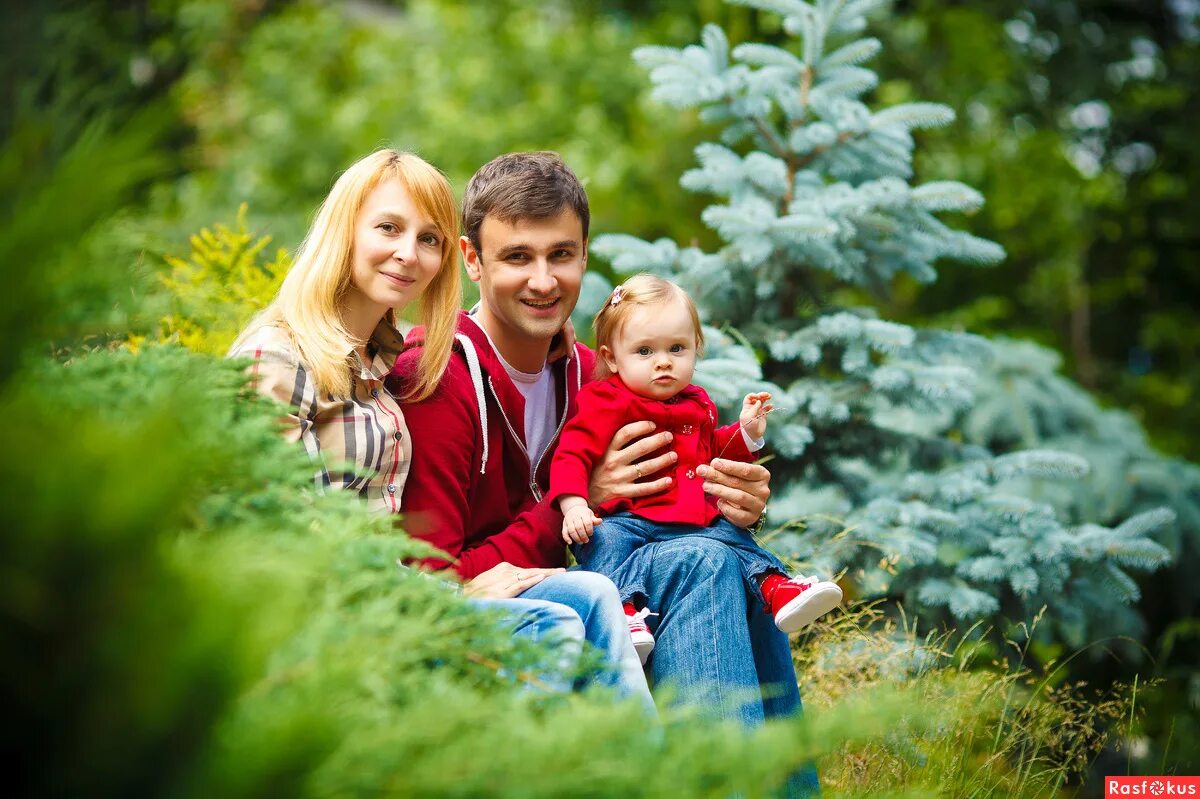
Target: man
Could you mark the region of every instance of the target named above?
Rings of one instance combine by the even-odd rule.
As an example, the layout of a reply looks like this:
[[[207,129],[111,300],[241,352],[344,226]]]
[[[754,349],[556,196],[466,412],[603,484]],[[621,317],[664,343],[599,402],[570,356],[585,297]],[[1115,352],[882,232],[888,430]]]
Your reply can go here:
[[[478,310],[460,315],[458,342],[440,388],[430,399],[404,407],[415,453],[402,502],[409,531],[449,554],[455,561],[429,561],[436,568],[452,568],[464,579],[511,567],[553,567],[565,564],[560,513],[542,498],[548,487],[549,464],[558,434],[574,411],[577,390],[590,379],[595,355],[579,343],[551,354],[576,303],[586,265],[589,216],[587,196],[575,175],[552,153],[513,153],[494,160],[475,173],[464,194],[461,248],[469,277],[480,286]],[[657,647],[649,665],[657,683],[671,685],[678,699],[754,726],[768,716],[798,712],[800,704],[788,643],[759,604],[747,598],[737,560],[726,547],[698,536],[674,542],[652,544],[639,550],[651,604],[658,612]],[[648,422],[623,427],[591,480],[590,499],[595,505],[614,495],[644,495],[667,489],[672,478],[634,482],[667,467],[677,457],[669,451],[647,458],[670,444],[670,431],[653,433]],[[734,523],[747,526],[759,518],[769,493],[767,470],[752,464],[718,460],[702,470],[706,490],[718,498],[720,510]],[[420,330],[409,337],[414,346],[397,361],[395,375],[407,374],[419,358]],[[548,579],[521,595],[551,599]]]

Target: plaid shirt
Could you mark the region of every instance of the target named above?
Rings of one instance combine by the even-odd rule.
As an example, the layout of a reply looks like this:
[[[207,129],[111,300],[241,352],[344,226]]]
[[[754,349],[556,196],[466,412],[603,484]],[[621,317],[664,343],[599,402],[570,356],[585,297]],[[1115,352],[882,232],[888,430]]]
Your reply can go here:
[[[251,332],[231,350],[228,357],[253,358],[256,363],[249,368],[259,392],[289,405],[293,411],[285,416],[287,439],[300,442],[320,469],[316,476],[317,486],[353,490],[365,499],[370,510],[378,512],[398,512],[411,461],[411,444],[401,408],[382,383],[403,346],[403,336],[385,320],[378,325],[367,345],[373,361],[365,366],[357,354],[352,355],[358,368],[352,370],[351,396],[344,400],[318,395],[306,368],[301,364],[287,331],[279,326],[265,325]]]

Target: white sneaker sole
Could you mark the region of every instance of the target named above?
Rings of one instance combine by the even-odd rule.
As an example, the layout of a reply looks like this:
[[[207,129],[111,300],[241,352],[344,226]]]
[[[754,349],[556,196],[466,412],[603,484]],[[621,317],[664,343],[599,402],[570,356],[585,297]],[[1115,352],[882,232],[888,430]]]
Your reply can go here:
[[[645,632],[631,632],[631,636],[635,650],[643,667],[655,646],[655,640],[652,634]]]
[[[839,605],[843,597],[843,592],[837,584],[829,581],[822,581],[813,585],[788,603],[775,614],[775,622],[778,628],[786,633],[796,632]]]

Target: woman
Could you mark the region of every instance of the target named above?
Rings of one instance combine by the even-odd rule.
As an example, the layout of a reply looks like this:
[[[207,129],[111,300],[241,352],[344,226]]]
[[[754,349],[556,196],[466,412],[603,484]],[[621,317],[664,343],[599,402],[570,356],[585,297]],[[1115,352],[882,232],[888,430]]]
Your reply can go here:
[[[449,359],[461,289],[457,257],[458,216],[450,185],[442,173],[415,155],[384,149],[359,160],[338,178],[319,210],[275,299],[245,330],[230,350],[230,357],[252,358],[256,390],[290,406],[285,436],[302,444],[319,469],[317,479],[322,487],[356,491],[372,512],[398,512],[411,458],[411,444],[398,399],[416,401],[427,398],[437,385]],[[605,652],[613,667],[605,679],[621,691],[653,707],[613,586],[594,574],[565,574],[562,569],[519,569],[504,562],[470,581],[464,591],[476,600],[508,609],[518,633],[541,638],[549,632],[590,641]],[[404,343],[395,326],[395,311],[418,298],[427,341],[405,395],[397,399],[382,385]],[[514,598],[545,580],[541,592],[562,602]],[[352,463],[351,471],[330,470],[330,464]]]

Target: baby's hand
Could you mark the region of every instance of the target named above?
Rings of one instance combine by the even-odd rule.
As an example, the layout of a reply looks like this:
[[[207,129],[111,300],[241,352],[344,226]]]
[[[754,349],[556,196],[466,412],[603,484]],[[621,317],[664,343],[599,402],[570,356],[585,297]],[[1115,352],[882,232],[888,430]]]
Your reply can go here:
[[[564,510],[564,518],[562,530],[562,538],[567,544],[576,543],[581,544],[586,543],[590,540],[594,527],[601,522],[584,500],[578,504],[572,504]]]
[[[739,419],[742,427],[752,440],[762,438],[765,434],[767,423],[766,414],[775,408],[769,402],[771,395],[766,392],[749,393],[744,399],[741,413]]]

